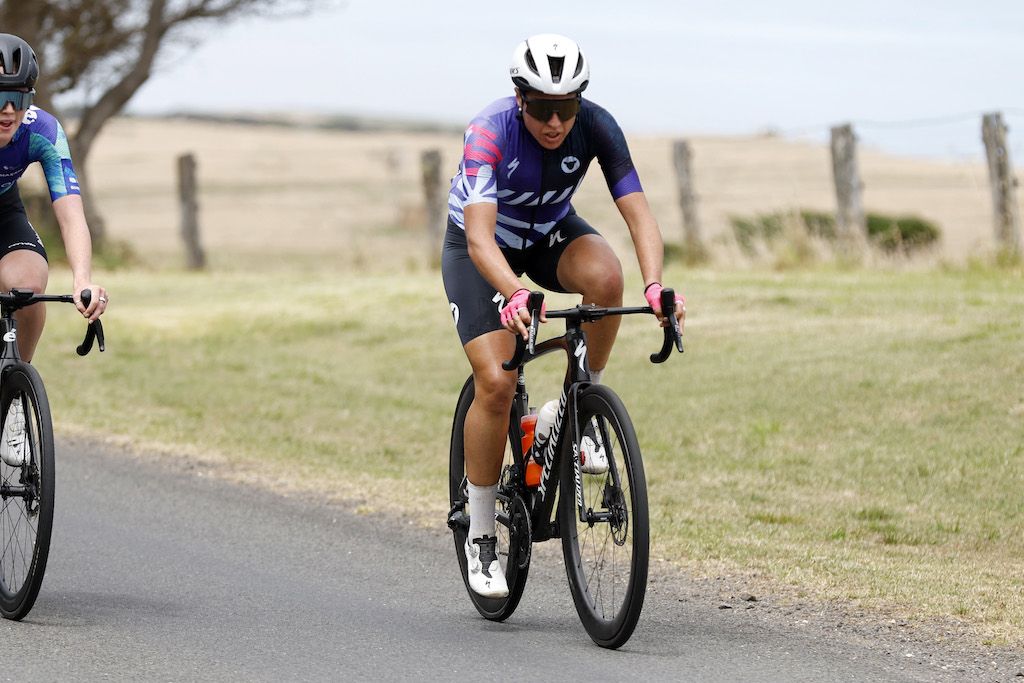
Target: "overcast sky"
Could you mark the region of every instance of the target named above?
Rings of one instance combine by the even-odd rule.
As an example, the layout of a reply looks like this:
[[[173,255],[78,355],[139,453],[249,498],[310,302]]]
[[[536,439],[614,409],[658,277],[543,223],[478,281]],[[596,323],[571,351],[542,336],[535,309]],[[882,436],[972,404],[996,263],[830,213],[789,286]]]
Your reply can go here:
[[[289,20],[245,19],[199,32],[202,42],[195,50],[177,51],[131,102],[130,110],[149,114],[183,110],[271,113],[290,109],[428,119],[462,125],[493,99],[512,93],[506,69],[514,45],[526,36],[542,32],[563,33],[579,41],[591,63],[591,84],[586,96],[609,109],[629,134],[749,134],[773,128],[787,135],[826,139],[828,126],[852,120],[863,142],[897,153],[956,158],[981,156],[980,114],[1001,109],[1010,125],[1011,152],[1024,160],[1024,3],[1020,0],[938,0],[911,2],[864,0],[847,3],[807,0],[697,2],[689,0],[456,2],[445,0],[348,0],[343,7]]]

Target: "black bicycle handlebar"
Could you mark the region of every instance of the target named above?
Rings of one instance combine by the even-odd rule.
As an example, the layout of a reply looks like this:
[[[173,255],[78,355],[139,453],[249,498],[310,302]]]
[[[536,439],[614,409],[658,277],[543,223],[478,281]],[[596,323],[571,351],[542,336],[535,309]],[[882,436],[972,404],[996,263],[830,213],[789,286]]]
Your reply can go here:
[[[655,363],[663,363],[670,355],[674,345],[680,353],[684,352],[681,330],[678,319],[674,316],[675,302],[674,289],[663,289],[661,293],[660,302],[662,313],[670,322],[665,328],[663,346],[659,352],[650,356],[650,362]]]
[[[502,363],[503,370],[510,371],[521,365],[525,355],[534,353],[544,294],[539,291],[532,291],[527,304],[531,317],[527,338],[516,335],[516,348],[512,358]],[[610,315],[621,315],[641,313],[654,314],[652,307],[600,307],[590,304],[560,310],[548,311],[545,317],[573,319],[585,322],[593,322]],[[650,356],[651,363],[662,363],[670,356],[673,345],[680,353],[684,352],[679,321],[674,317],[675,295],[673,289],[662,289],[661,302],[662,311],[670,311],[667,315],[671,322],[664,328],[664,341],[660,351]]]
[[[98,344],[99,352],[105,352],[105,340],[101,320],[97,319],[88,324],[86,334],[82,344],[75,349],[79,356],[85,356],[91,351],[94,341]],[[87,309],[91,302],[91,290],[86,289],[81,292],[80,297],[83,304]]]

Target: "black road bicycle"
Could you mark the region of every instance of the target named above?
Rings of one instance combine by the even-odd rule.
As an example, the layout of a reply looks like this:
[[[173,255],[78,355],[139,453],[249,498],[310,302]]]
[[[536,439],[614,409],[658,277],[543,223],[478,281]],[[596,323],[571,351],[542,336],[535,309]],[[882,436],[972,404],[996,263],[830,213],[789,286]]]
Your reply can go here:
[[[620,398],[606,385],[591,384],[584,324],[612,315],[653,314],[651,307],[597,307],[589,304],[546,313],[548,319],[565,318],[566,334],[536,343],[543,293],[532,291],[528,305],[532,319],[527,342],[518,336],[515,356],[502,365],[507,370],[518,370],[518,383],[510,415],[508,441],[498,487],[496,521],[497,553],[508,583],[509,596],[497,599],[480,596],[469,587],[464,546],[470,528],[464,446],[464,423],[474,396],[473,377],[468,378],[458,399],[451,438],[449,471],[450,511],[447,524],[453,530],[457,558],[469,596],[479,613],[489,620],[502,621],[513,614],[523,594],[530,565],[532,543],[561,538],[567,574],[577,612],[592,641],[605,648],[618,648],[630,638],[639,619],[646,591],[649,554],[649,525],[646,483],[639,445],[631,420]],[[523,454],[520,419],[530,411],[523,366],[541,356],[557,350],[565,351],[568,365],[557,415],[548,438]],[[670,315],[661,352],[651,355],[651,362],[662,363],[670,356],[673,346],[683,352],[679,323]],[[581,465],[581,451],[603,447],[609,465],[603,473],[587,474]],[[525,474],[525,456],[533,457],[542,467],[538,486],[528,486]],[[661,301],[663,311],[674,311],[674,291],[663,290]]]
[[[28,614],[35,602],[43,579],[48,556],[54,510],[54,443],[50,411],[42,380],[34,367],[19,357],[14,311],[41,302],[73,302],[72,295],[38,295],[29,290],[15,290],[0,295],[0,432],[0,614],[7,619],[20,620]],[[87,355],[95,340],[104,351],[103,329],[100,320],[89,323],[85,339],[77,349],[78,355]],[[80,296],[86,308],[91,300],[91,290],[84,290]]]

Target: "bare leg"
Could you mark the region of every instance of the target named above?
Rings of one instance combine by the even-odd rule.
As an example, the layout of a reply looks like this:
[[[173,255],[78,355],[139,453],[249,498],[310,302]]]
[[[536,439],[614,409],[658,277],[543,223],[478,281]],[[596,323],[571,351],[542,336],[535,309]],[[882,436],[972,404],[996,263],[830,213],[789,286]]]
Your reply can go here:
[[[464,434],[466,470],[469,481],[478,486],[490,486],[498,481],[509,427],[508,423],[517,377],[516,371],[506,371],[501,368],[501,362],[511,357],[515,347],[515,337],[504,329],[479,336],[467,343],[464,347],[473,369],[475,396],[466,418]]]
[[[15,250],[0,258],[0,291],[7,292],[14,288],[29,289],[36,293],[43,293],[46,289],[49,271],[47,262],[40,254],[27,250]],[[36,304],[16,312],[15,317],[18,327],[18,349],[23,360],[30,362],[42,333],[46,316],[45,304]]]
[[[563,253],[558,263],[557,274],[560,283],[566,288],[583,296],[583,302],[612,307],[622,305],[624,284],[621,264],[608,243],[599,235],[589,234],[574,240]],[[584,325],[588,340],[590,365],[593,370],[603,370],[607,364],[620,324],[620,316],[609,316],[598,322]]]

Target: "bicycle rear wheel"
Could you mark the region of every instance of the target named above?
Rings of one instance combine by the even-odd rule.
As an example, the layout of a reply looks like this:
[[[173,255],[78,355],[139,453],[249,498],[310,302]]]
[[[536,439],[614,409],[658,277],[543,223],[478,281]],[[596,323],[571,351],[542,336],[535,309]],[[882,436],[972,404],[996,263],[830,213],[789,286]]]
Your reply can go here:
[[[601,385],[592,385],[581,392],[578,403],[580,442],[574,444],[572,434],[566,435],[563,457],[559,509],[558,514],[567,574],[576,609],[585,628],[594,642],[605,648],[618,648],[630,638],[638,621],[645,599],[649,558],[649,524],[646,484],[640,451],[632,423],[621,401],[611,389]],[[580,474],[579,486],[590,520],[581,521],[577,501],[578,452],[603,446],[608,462],[608,470],[600,474]]]
[[[7,619],[20,620],[28,614],[35,602],[42,582],[48,557],[54,509],[54,451],[51,416],[41,378],[35,368],[26,363],[18,363],[9,369],[0,382],[0,614]]]
[[[489,620],[504,621],[516,610],[524,591],[529,570],[531,535],[526,509],[518,495],[512,478],[513,456],[511,434],[506,446],[498,492],[496,527],[497,549],[498,558],[508,583],[509,593],[505,598],[487,598],[479,595],[470,588],[464,546],[469,532],[469,516],[465,469],[464,437],[465,419],[474,396],[474,384],[471,376],[463,387],[456,409],[450,449],[449,485],[452,508],[448,525],[453,529],[455,550],[461,573],[470,598],[479,613]]]

